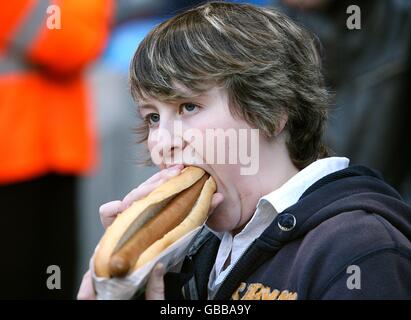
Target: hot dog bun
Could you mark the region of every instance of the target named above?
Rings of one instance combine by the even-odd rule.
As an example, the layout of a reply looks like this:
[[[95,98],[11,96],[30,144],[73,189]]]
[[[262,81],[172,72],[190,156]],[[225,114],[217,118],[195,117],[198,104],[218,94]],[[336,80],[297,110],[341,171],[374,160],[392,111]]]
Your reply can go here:
[[[197,167],[185,167],[178,176],[172,178],[143,198],[134,202],[131,206],[118,216],[112,225],[108,227],[99,244],[94,259],[94,265],[96,276],[103,277],[122,276],[139,268],[156,257],[173,243],[192,230],[204,223],[207,217],[212,196],[216,190],[216,185],[213,179],[203,170]]]

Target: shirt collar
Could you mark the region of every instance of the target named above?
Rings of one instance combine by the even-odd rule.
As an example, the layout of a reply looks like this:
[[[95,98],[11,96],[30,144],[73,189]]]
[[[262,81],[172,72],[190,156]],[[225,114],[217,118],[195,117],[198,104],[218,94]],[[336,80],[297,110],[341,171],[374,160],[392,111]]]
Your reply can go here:
[[[349,159],[344,157],[330,157],[326,158],[320,159],[312,163],[297,173],[279,188],[261,198],[257,204],[257,208],[263,200],[268,201],[278,213],[280,213],[297,202],[304,192],[313,184],[325,176],[348,167]]]

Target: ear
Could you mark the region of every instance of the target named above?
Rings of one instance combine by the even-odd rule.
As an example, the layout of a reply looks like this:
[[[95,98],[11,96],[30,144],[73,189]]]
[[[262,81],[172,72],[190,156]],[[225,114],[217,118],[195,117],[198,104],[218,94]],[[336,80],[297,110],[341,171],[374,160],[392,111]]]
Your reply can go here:
[[[279,118],[277,127],[275,131],[275,137],[282,133],[287,123],[288,119],[288,114],[284,112],[283,112]]]

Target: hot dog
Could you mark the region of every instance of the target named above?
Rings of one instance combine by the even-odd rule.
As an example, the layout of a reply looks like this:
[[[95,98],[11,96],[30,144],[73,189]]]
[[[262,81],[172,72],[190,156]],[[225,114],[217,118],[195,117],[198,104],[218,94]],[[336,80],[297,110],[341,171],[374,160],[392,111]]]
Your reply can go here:
[[[94,259],[95,274],[100,277],[119,277],[124,276],[136,270],[159,255],[168,247],[187,233],[204,223],[207,217],[212,196],[216,190],[216,185],[212,177],[203,170],[197,167],[185,167],[178,176],[172,178],[143,198],[134,202],[131,206],[118,216],[112,225],[108,228],[100,241]]]

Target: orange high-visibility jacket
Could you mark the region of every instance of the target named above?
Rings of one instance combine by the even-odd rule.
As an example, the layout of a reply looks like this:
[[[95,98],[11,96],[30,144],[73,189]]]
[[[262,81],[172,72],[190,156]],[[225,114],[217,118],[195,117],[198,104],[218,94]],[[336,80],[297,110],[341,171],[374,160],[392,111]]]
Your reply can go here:
[[[84,67],[95,59],[101,51],[107,41],[113,8],[111,0],[62,0],[58,1],[42,0],[13,0],[0,3],[0,185],[28,179],[48,172],[71,173],[77,174],[85,172],[92,168],[95,162],[95,138],[87,93],[83,76]],[[60,15],[60,25],[58,25],[58,15]]]

